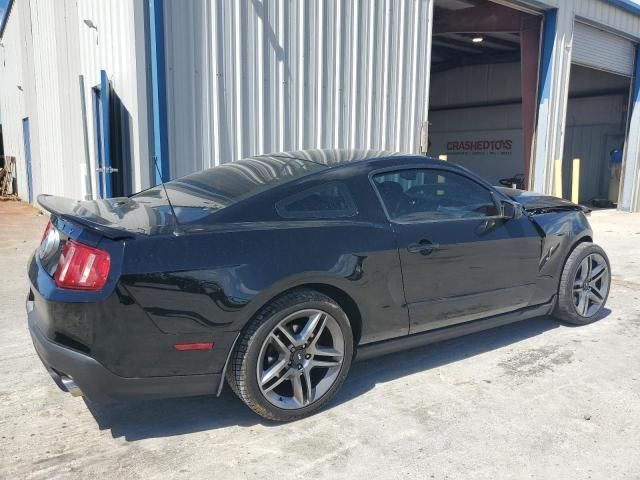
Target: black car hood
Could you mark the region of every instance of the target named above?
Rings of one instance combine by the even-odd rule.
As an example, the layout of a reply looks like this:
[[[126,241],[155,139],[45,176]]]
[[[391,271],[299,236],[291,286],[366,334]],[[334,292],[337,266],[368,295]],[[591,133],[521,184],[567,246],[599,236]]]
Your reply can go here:
[[[502,193],[521,204],[525,211],[536,214],[539,213],[545,213],[553,211],[582,211],[586,213],[592,211],[586,207],[561,198],[541,194],[527,191],[502,187],[495,187]]]

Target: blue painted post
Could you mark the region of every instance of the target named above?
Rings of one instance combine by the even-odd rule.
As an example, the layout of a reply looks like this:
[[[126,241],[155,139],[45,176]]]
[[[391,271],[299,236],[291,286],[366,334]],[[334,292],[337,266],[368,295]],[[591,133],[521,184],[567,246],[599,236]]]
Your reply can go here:
[[[103,153],[102,157],[103,163],[101,167],[104,169],[102,177],[104,180],[104,198],[111,198],[112,193],[110,145],[110,132],[109,91],[109,82],[107,74],[105,70],[100,71],[101,86],[100,99],[101,103],[102,123],[102,145]]]
[[[552,70],[553,50],[555,42],[555,38],[557,27],[557,20],[558,10],[550,10],[545,13],[544,19],[543,38],[540,75],[539,103],[550,100],[550,95],[552,80]]]
[[[550,151],[551,133],[553,118],[553,107],[551,99],[553,93],[554,59],[554,53],[558,20],[558,9],[545,11],[543,29],[542,48],[540,66],[538,110],[538,116],[536,134],[534,164],[531,170],[532,178],[530,185],[532,190],[546,193],[547,187],[548,166],[547,157]]]
[[[619,208],[625,211],[636,211],[640,210],[640,179],[637,175],[640,158],[640,48],[638,48],[636,54],[635,74],[631,94],[631,114],[629,118],[628,137],[625,143],[625,150],[624,171],[623,175],[620,195]]]
[[[32,163],[30,143],[30,131],[29,118],[24,118],[22,122],[23,128],[23,136],[25,156],[26,169],[27,181],[27,190],[29,203],[33,203],[34,198],[33,191],[33,182]]]
[[[97,185],[97,198],[102,199],[104,195],[103,187],[104,183],[103,164],[102,135],[101,122],[102,124],[101,115],[101,108],[100,91],[96,88],[92,89],[94,112],[95,139],[96,165],[98,174]]]
[[[156,184],[168,181],[170,177],[168,150],[168,140],[166,94],[166,71],[163,0],[149,0],[150,26],[150,50],[153,128],[153,155],[151,168],[155,173],[154,177]]]

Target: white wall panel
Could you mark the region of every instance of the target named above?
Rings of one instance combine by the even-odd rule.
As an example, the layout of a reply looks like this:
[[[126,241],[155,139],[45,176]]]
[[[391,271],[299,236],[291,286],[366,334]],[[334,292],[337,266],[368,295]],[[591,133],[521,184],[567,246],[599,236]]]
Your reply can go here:
[[[7,155],[18,156],[20,195],[27,199],[22,132],[22,118],[30,118],[34,199],[41,192],[83,199],[87,191],[85,174],[93,173],[93,189],[95,193],[95,130],[91,88],[99,83],[100,69],[107,69],[114,90],[124,105],[130,148],[128,161],[133,167],[133,189],[149,186],[149,167],[146,94],[146,62],[143,0],[110,2],[95,0],[16,0],[1,42],[5,45],[0,52],[5,58],[0,77],[0,103],[4,112],[3,125]],[[82,113],[82,95],[86,101],[87,121],[85,125]],[[98,30],[88,28],[84,19],[94,22]],[[81,90],[80,75],[85,77],[85,90]],[[85,140],[85,126],[88,134],[88,149]],[[87,169],[88,156],[93,166]]]
[[[106,70],[114,92],[122,103],[121,120],[122,124],[129,129],[126,140],[129,144],[125,151],[120,153],[133,169],[131,173],[133,183],[130,187],[135,191],[150,186],[149,128],[147,101],[147,68],[145,38],[145,12],[143,0],[121,1],[85,0],[77,0],[78,16],[68,28],[76,28],[79,33],[80,55],[79,69],[72,80],[74,87],[79,89],[79,74],[84,76],[85,88],[84,92],[88,118],[89,150],[94,197],[97,190],[96,177],[96,161],[94,113],[92,101],[92,88],[100,85],[100,70]],[[87,27],[83,20],[89,20],[96,26],[97,30]]]
[[[6,26],[0,48],[0,122],[3,128],[3,134],[5,155],[17,157],[17,170],[18,192],[22,197],[26,199],[27,191],[26,170],[22,130],[22,119],[25,115],[24,96],[24,86],[22,66],[23,61],[21,43],[23,34],[18,9],[14,8]]]
[[[203,2],[196,0],[177,2],[165,0],[169,141],[172,177],[255,154],[312,147],[363,147],[418,152],[421,122],[427,118],[430,57],[431,0],[391,0],[371,1],[315,0],[311,1],[273,0]]]
[[[627,36],[632,39],[640,40],[640,16],[619,8],[612,3],[605,0],[577,0],[575,3],[575,14],[577,18],[600,27],[604,27],[616,32]]]

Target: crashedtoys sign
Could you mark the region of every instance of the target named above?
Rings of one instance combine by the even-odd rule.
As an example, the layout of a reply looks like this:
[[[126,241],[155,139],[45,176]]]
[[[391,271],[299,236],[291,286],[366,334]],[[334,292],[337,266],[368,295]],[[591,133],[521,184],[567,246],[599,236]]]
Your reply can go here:
[[[448,142],[446,147],[448,152],[454,154],[471,152],[469,153],[492,153],[511,154],[513,149],[513,140],[508,138],[502,139],[480,140],[461,140]]]
[[[459,164],[483,176],[492,182],[496,183],[501,179],[524,173],[524,164],[522,156],[522,129],[509,129],[503,130],[465,131],[451,132],[431,132],[430,137],[432,144],[429,154],[433,156],[447,155],[449,161]]]

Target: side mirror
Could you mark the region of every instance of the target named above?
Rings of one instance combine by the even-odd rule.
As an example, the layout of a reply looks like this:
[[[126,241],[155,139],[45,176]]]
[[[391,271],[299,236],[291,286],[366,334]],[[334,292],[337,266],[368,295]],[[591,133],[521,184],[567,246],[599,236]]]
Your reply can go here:
[[[521,206],[517,203],[503,200],[500,204],[501,216],[506,219],[514,219],[519,218],[522,214]]]

